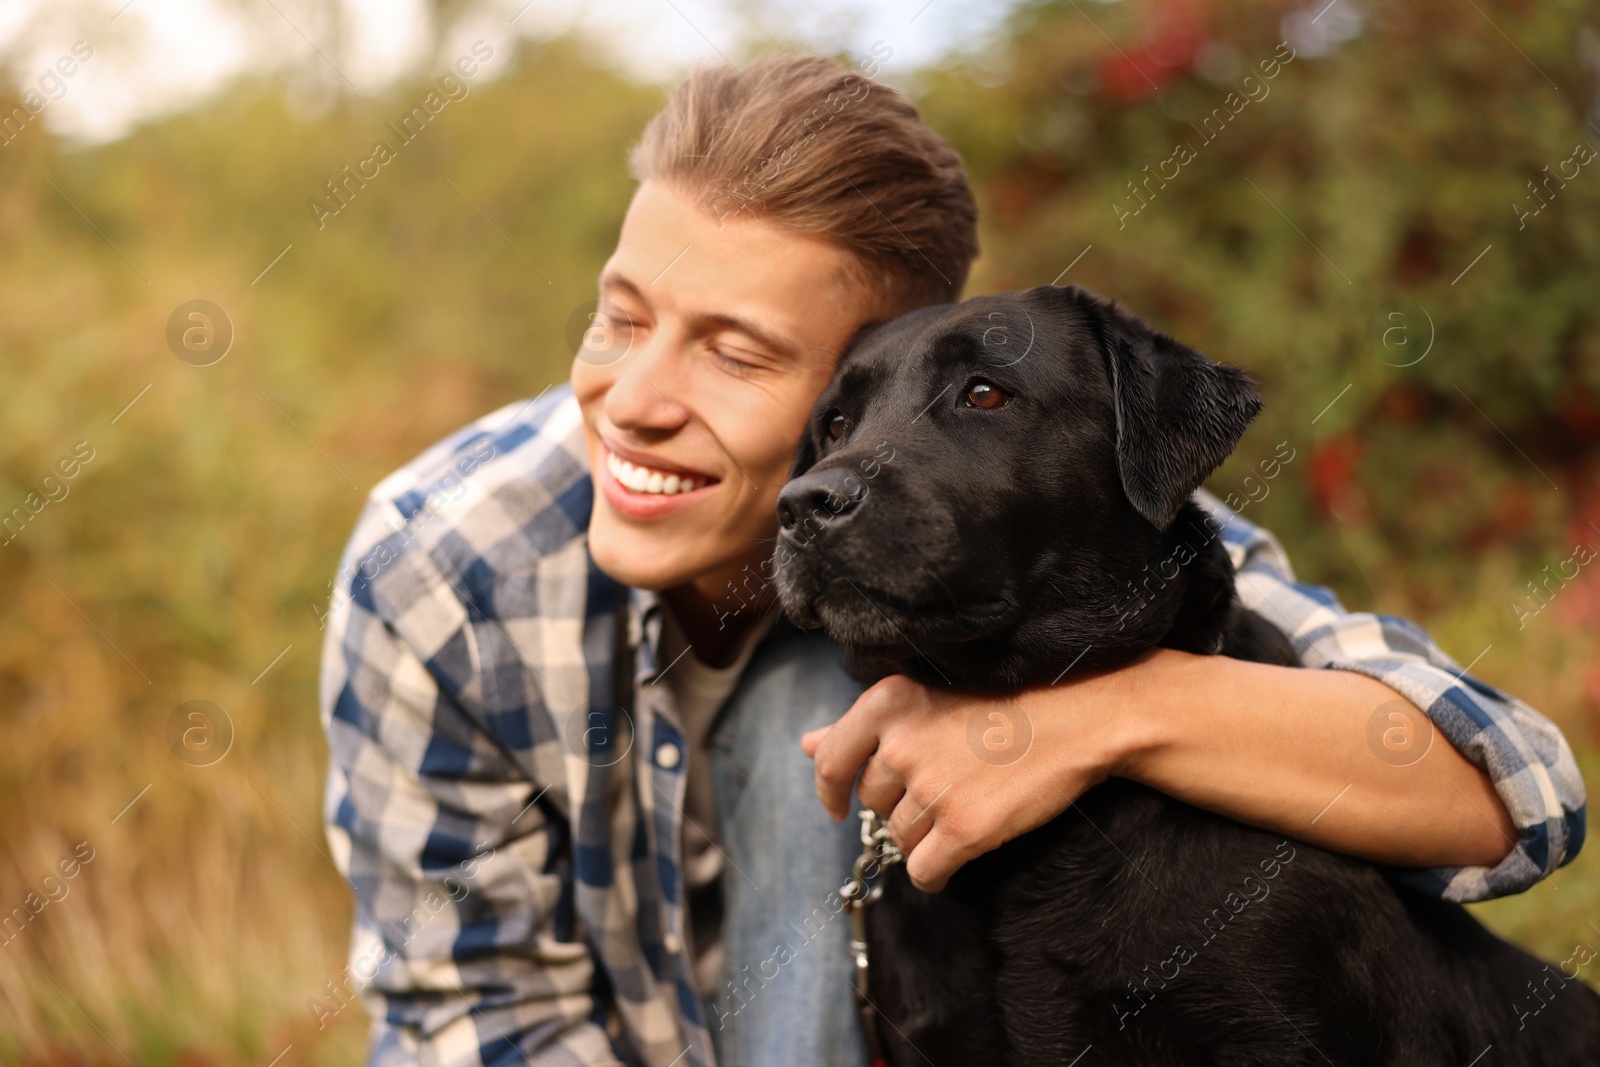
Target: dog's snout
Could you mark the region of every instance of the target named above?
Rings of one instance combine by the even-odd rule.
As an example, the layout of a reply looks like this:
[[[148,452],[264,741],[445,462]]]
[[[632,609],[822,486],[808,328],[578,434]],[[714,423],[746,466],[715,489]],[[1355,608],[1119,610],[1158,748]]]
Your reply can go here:
[[[787,531],[819,524],[825,524],[842,518],[855,509],[865,495],[865,486],[861,479],[848,468],[834,468],[809,472],[787,484],[780,494],[778,502],[778,514],[782,528]]]

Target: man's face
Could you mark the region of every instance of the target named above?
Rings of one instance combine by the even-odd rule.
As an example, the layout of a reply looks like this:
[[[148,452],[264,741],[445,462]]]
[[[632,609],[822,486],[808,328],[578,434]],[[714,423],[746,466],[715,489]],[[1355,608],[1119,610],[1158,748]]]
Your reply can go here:
[[[616,249],[601,273],[599,311],[611,322],[613,351],[626,346],[626,354],[603,365],[580,356],[573,364],[571,382],[582,409],[595,498],[589,530],[590,553],[605,573],[630,586],[660,590],[693,583],[712,600],[741,568],[768,555],[776,529],[775,504],[814,401],[829,380],[841,350],[874,309],[874,301],[849,281],[850,254],[825,240],[788,233],[756,218],[718,220],[657,182],[640,186],[626,215]]]

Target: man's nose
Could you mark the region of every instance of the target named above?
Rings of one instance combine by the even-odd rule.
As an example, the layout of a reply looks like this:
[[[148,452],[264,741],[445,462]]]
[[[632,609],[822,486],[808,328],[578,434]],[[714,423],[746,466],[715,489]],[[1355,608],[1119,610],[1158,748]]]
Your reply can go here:
[[[778,512],[781,528],[791,532],[802,525],[835,523],[849,516],[865,497],[866,485],[849,467],[809,471],[788,483],[780,493],[778,501]]]
[[[670,337],[663,331],[654,336],[645,344],[635,346],[618,364],[615,378],[606,394],[604,407],[607,419],[613,426],[623,430],[667,430],[676,428],[684,422],[684,407],[676,401],[673,395],[683,374],[676,365]]]

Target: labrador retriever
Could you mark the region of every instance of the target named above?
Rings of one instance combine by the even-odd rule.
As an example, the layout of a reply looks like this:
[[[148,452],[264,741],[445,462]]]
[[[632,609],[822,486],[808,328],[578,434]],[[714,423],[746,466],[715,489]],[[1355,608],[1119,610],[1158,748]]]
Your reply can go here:
[[[1042,288],[915,311],[857,337],[819,401],[780,501],[775,567],[781,605],[798,625],[822,628],[845,646],[863,682],[898,672],[930,685],[996,693],[1051,683],[1064,673],[1124,665],[1155,646],[1299,666],[1286,636],[1237,601],[1229,554],[1192,494],[1232,450],[1261,405],[1250,379],[1156,331],[1125,311],[1078,288]],[[1122,779],[1093,787],[1066,814],[966,865],[939,894],[920,893],[898,867],[885,871],[883,896],[870,913],[870,991],[887,1057],[896,1065],[1456,1065],[1600,1064],[1600,997],[1575,977],[1491,935],[1460,906],[1410,888],[1373,865],[1230,821]]]

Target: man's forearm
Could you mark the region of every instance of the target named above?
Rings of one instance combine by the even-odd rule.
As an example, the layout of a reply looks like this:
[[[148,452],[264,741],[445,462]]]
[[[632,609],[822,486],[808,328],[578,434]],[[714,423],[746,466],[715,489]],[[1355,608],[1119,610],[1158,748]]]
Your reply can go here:
[[[1473,765],[1421,716],[1411,714],[1419,729],[1406,755],[1384,759],[1369,738],[1389,729],[1406,729],[1406,722],[1378,710],[1404,698],[1378,680],[1345,671],[1288,668],[1162,650],[1144,667],[1140,696],[1126,735],[1126,755],[1112,771],[1208,810],[1346,854],[1405,867],[1495,865],[1512,849],[1518,832],[1486,773]],[[1374,735],[1368,732],[1375,711],[1382,718]]]

